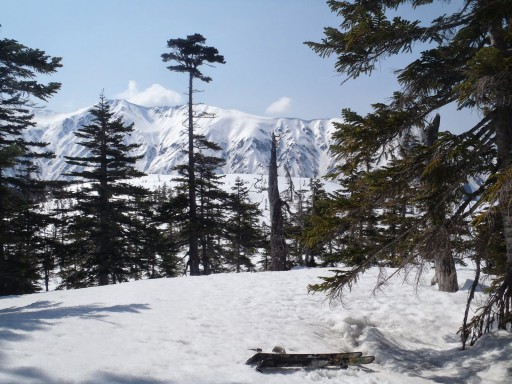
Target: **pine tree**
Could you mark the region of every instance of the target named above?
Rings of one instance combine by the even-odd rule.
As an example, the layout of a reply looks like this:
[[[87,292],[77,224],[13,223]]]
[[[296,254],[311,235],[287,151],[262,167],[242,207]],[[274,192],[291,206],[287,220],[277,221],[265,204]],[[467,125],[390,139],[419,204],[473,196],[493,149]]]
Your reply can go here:
[[[186,238],[190,239],[190,233],[194,227],[198,239],[198,252],[200,263],[200,274],[218,273],[224,270],[223,264],[225,251],[224,247],[226,238],[226,225],[228,206],[228,194],[221,188],[223,176],[216,172],[226,163],[223,159],[214,155],[217,151],[221,150],[220,146],[208,140],[203,136],[194,134],[194,162],[196,209],[196,217],[195,226],[190,219],[190,215],[175,215],[175,220],[179,221],[180,232],[177,236],[182,239]],[[180,165],[175,168],[182,177],[174,179],[181,184],[179,190],[180,196],[175,200],[178,210],[183,209],[183,202],[190,210],[188,187],[189,189],[189,165]],[[176,211],[168,206],[169,212]]]
[[[188,35],[186,39],[169,39],[166,46],[171,49],[171,53],[165,53],[161,55],[163,62],[174,62],[177,64],[166,67],[171,71],[184,73],[188,74],[188,167],[188,184],[189,220],[190,224],[189,233],[189,257],[188,263],[191,275],[200,275],[199,237],[199,229],[197,221],[196,190],[196,177],[194,167],[195,156],[194,155],[194,131],[193,90],[193,80],[198,79],[207,83],[213,80],[201,72],[199,68],[204,64],[209,65],[215,63],[225,64],[224,57],[218,53],[216,48],[204,45],[206,40],[201,34]]]
[[[176,274],[176,269],[184,263],[171,262],[176,259],[183,248],[188,245],[189,236],[188,231],[189,227],[188,222],[189,217],[188,212],[188,194],[185,185],[179,185],[176,190],[166,196],[165,199],[158,204],[158,220],[161,224],[160,228],[163,233],[167,248],[167,252],[164,253],[165,256],[162,261],[162,273],[166,276],[171,276]],[[186,274],[187,265],[184,269]]]
[[[252,261],[252,257],[256,254],[258,250],[264,248],[265,237],[259,223],[261,212],[257,203],[251,203],[249,197],[249,189],[241,178],[237,177],[231,191],[229,202],[230,214],[227,229],[228,238],[231,245],[230,257],[228,263],[234,266],[236,273],[241,272],[244,268],[247,272],[255,270],[255,266]]]
[[[0,295],[30,293],[40,290],[41,271],[44,270],[42,255],[43,232],[50,225],[51,217],[38,211],[38,204],[47,187],[43,182],[37,179],[36,160],[40,158],[51,158],[52,154],[45,151],[46,143],[34,142],[26,139],[23,134],[28,127],[35,126],[31,109],[35,100],[45,101],[60,89],[60,83],[52,82],[44,84],[36,80],[37,74],[49,75],[54,73],[61,67],[60,58],[47,56],[44,51],[27,47],[12,39],[1,39],[0,44],[0,227]]]
[[[162,228],[160,209],[164,201],[159,194],[163,193],[161,188],[160,191],[152,191],[146,195],[136,195],[128,202],[137,214],[130,216],[131,220],[130,228],[126,232],[131,246],[129,252],[135,255],[130,274],[132,278],[137,279],[147,278],[151,279],[165,277],[177,277],[180,266],[180,262],[172,245],[172,237],[167,237],[167,231]],[[163,191],[166,193],[164,186]]]
[[[125,144],[125,137],[134,131],[134,124],[125,125],[121,117],[115,117],[102,93],[99,103],[90,111],[93,117],[91,124],[82,126],[75,134],[81,141],[77,142],[88,150],[83,156],[66,157],[67,163],[82,168],[66,175],[77,178],[82,182],[70,193],[70,197],[77,202],[72,206],[68,239],[70,243],[69,259],[63,271],[64,285],[72,287],[79,287],[93,285],[105,285],[124,281],[133,276],[133,269],[138,255],[134,253],[133,232],[139,229],[135,216],[140,214],[138,207],[133,205],[130,199],[139,199],[147,194],[147,190],[129,184],[127,180],[144,175],[133,167],[140,156],[131,155],[141,144]]]
[[[200,256],[202,267],[202,273],[206,275],[223,271],[222,262],[225,254],[224,241],[226,235],[225,231],[226,223],[226,204],[228,199],[228,195],[221,187],[224,176],[215,172],[226,163],[223,159],[216,156],[206,154],[204,150],[215,151],[220,151],[221,147],[201,137],[202,148],[196,155],[197,194],[198,202],[199,246]]]
[[[315,218],[322,217],[326,214],[323,209],[323,203],[327,198],[327,194],[320,179],[315,175],[310,181],[308,186],[309,190],[309,199],[306,195],[303,199],[302,208],[298,211],[302,213],[300,233],[298,235],[298,241],[302,244],[304,255],[304,265],[308,267],[314,267],[320,264],[328,264],[332,257],[329,251],[332,251],[332,237],[325,238],[321,241],[312,241],[307,237],[315,230]]]
[[[463,343],[472,343],[484,333],[496,328],[505,329],[510,324],[512,304],[512,213],[508,208],[512,199],[511,178],[512,121],[511,8],[508,0],[492,1],[466,0],[456,12],[439,16],[428,25],[398,16],[388,19],[389,10],[397,12],[410,5],[420,14],[424,6],[438,3],[434,1],[377,1],[370,3],[360,0],[350,3],[331,0],[327,3],[342,19],[340,29],[326,27],[323,42],[306,44],[322,56],[337,55],[336,69],[350,79],[372,73],[380,62],[387,57],[412,51],[416,44],[426,43],[418,58],[396,72],[401,89],[395,93],[388,105],[375,105],[373,113],[363,118],[350,111],[344,113],[344,118],[351,117],[350,123],[339,126],[336,139],[341,154],[349,154],[342,172],[355,176],[367,198],[379,198],[378,205],[388,204],[399,207],[393,196],[378,193],[384,189],[375,180],[399,187],[401,200],[406,196],[412,207],[421,209],[421,214],[403,225],[400,234],[379,251],[387,252],[396,245],[402,245],[405,258],[414,256],[415,252],[408,253],[412,246],[424,260],[437,251],[453,253],[459,244],[458,237],[468,233],[472,234],[472,247],[466,250],[479,262],[493,256],[491,272],[499,276],[492,285],[488,301],[471,321],[467,321],[468,311],[461,332]],[[375,167],[378,154],[393,154],[407,136],[426,128],[440,108],[455,101],[459,108],[479,110],[483,116],[475,126],[458,135],[442,132],[414,145],[394,160],[386,170],[364,170],[365,166]],[[375,259],[375,254],[370,254],[352,271],[329,278],[319,287],[338,297]],[[467,189],[468,182],[482,177],[485,181],[475,190]],[[478,272],[468,302],[468,309],[478,282]],[[497,245],[499,236],[506,247],[488,248],[491,243]],[[442,248],[417,246],[417,244],[439,244]],[[494,229],[490,232],[484,229],[485,225]]]

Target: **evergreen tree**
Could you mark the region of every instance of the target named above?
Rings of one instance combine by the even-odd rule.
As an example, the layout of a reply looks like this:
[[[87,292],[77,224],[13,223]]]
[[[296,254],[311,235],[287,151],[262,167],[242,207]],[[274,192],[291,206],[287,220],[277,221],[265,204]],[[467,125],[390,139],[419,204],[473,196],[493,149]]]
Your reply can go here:
[[[228,263],[234,266],[237,273],[243,270],[252,271],[256,268],[252,261],[252,257],[256,254],[258,250],[264,248],[265,236],[260,226],[259,221],[261,213],[257,203],[251,203],[249,199],[249,189],[241,178],[237,177],[231,191],[229,203],[230,207],[230,215],[227,228],[228,238],[231,245],[230,248]]]
[[[31,293],[39,290],[41,273],[48,265],[43,266],[43,252],[41,247],[44,240],[43,231],[50,225],[51,217],[38,211],[38,204],[47,186],[41,181],[37,180],[37,169],[35,165],[36,159],[53,157],[45,149],[46,143],[34,142],[26,139],[23,134],[27,128],[35,125],[31,108],[36,100],[45,101],[60,89],[60,84],[53,82],[44,84],[36,80],[37,74],[53,74],[60,66],[61,58],[47,56],[44,51],[27,47],[12,39],[1,39],[0,44],[0,295]]]
[[[444,252],[448,261],[461,242],[462,234],[472,234],[472,247],[466,250],[478,262],[492,256],[490,272],[499,276],[492,285],[488,301],[471,321],[467,321],[468,311],[461,332],[463,343],[472,343],[485,332],[496,328],[505,329],[511,320],[512,296],[512,213],[508,208],[512,197],[511,180],[512,119],[511,8],[508,0],[494,1],[466,0],[456,12],[439,16],[428,25],[398,16],[388,19],[389,11],[398,11],[410,5],[420,14],[423,8],[438,1],[368,1],[356,0],[352,3],[330,0],[328,4],[342,19],[340,29],[326,27],[323,42],[306,44],[322,56],[337,55],[336,69],[350,79],[372,73],[379,62],[387,57],[411,51],[416,44],[427,43],[418,58],[396,72],[401,89],[396,92],[388,105],[374,105],[374,112],[363,118],[351,111],[344,111],[345,123],[338,126],[334,153],[347,158],[338,170],[360,185],[347,191],[360,191],[359,195],[345,199],[361,214],[366,201],[377,202],[376,206],[366,205],[367,217],[365,230],[371,230],[370,222],[385,204],[390,204],[389,212],[401,212],[393,218],[406,217],[399,221],[400,233],[383,243],[374,241],[378,235],[364,236],[370,240],[370,248],[359,264],[351,272],[340,272],[314,288],[327,290],[334,296],[340,296],[375,259],[376,254],[386,253],[397,245],[405,258],[403,265],[417,257],[433,260],[433,252]],[[433,115],[442,107],[455,101],[461,109],[478,109],[482,114],[481,120],[461,134],[428,132],[427,124],[434,123]],[[405,153],[398,152],[405,139],[426,128],[426,140],[410,145]],[[467,183],[478,178],[486,179],[476,190],[468,190]],[[386,154],[390,162],[386,168],[377,169],[379,157]],[[493,228],[492,244],[499,244],[499,237],[505,246],[489,248],[492,233],[483,229],[485,225]],[[398,192],[398,198],[384,192],[384,184]],[[478,274],[468,302],[468,309],[478,282]],[[342,217],[353,223],[348,214]],[[373,249],[375,244],[380,244],[380,250]],[[405,205],[398,200],[411,202]],[[416,210],[410,215],[408,209]]]
[[[307,213],[306,200],[306,190],[302,189],[296,189],[294,182],[288,167],[285,166],[286,189],[280,194],[286,203],[284,206],[283,219],[284,236],[286,240],[288,255],[288,263],[290,267],[296,265],[305,266],[305,255],[306,249],[300,238],[303,230],[305,226],[305,222]]]
[[[141,144],[125,144],[125,137],[135,130],[133,124],[125,125],[121,117],[115,117],[102,93],[99,103],[90,111],[93,117],[91,124],[82,126],[75,134],[81,141],[77,142],[88,150],[83,156],[66,157],[67,163],[82,168],[66,175],[80,178],[82,183],[70,194],[70,198],[75,199],[76,203],[71,209],[71,214],[68,239],[70,243],[69,259],[63,271],[64,285],[72,287],[79,287],[93,285],[104,285],[125,281],[130,277],[138,277],[132,272],[138,257],[134,252],[134,238],[136,231],[140,229],[137,217],[141,213],[138,206],[131,203],[130,199],[139,199],[147,194],[147,190],[129,184],[127,180],[144,175],[133,167],[140,156],[131,156],[131,151],[136,150]]]
[[[161,228],[161,223],[160,208],[163,201],[159,195],[163,190],[150,192],[148,195],[135,195],[129,202],[136,215],[131,215],[132,222],[130,230],[126,232],[131,246],[130,252],[135,256],[130,275],[136,279],[147,278],[151,279],[163,277],[174,277],[178,275],[178,271],[180,264],[171,242],[172,238],[167,236],[167,231]]]
[[[189,236],[188,231],[189,227],[188,222],[189,217],[188,212],[188,194],[183,184],[176,189],[175,193],[168,194],[164,200],[158,205],[158,219],[161,224],[161,228],[168,248],[166,255],[168,255],[172,258],[176,257],[184,247],[188,245]],[[166,277],[175,273],[175,267],[173,263],[169,263],[164,259],[162,265],[162,271]],[[175,266],[182,264],[181,262]],[[183,270],[187,270],[188,266]]]
[[[181,247],[188,242],[179,236],[184,236],[182,226],[186,217],[187,198],[185,194],[177,194],[177,191],[172,189],[165,183],[155,190],[153,194],[154,200],[155,216],[154,218],[157,224],[158,234],[154,235],[158,237],[158,246],[159,262],[158,269],[161,277],[172,277],[176,276],[181,272],[182,264],[178,256]]]
[[[169,39],[166,46],[171,49],[171,53],[165,53],[161,55],[164,62],[173,62],[177,65],[173,65],[166,67],[171,71],[184,73],[188,73],[188,153],[188,184],[189,220],[190,224],[189,233],[189,258],[188,263],[191,275],[200,275],[199,237],[199,227],[197,222],[196,187],[196,177],[194,167],[195,156],[194,155],[194,122],[193,99],[193,80],[198,79],[207,83],[212,80],[210,77],[206,76],[200,71],[199,67],[215,63],[225,64],[224,57],[218,53],[216,48],[204,45],[206,40],[201,34],[188,35],[186,39]]]
[[[226,225],[228,206],[228,194],[221,188],[223,176],[216,171],[224,165],[225,161],[213,154],[221,149],[218,145],[208,140],[204,136],[194,135],[194,151],[195,195],[197,200],[195,204],[197,208],[195,226],[190,219],[190,215],[183,215],[175,216],[180,222],[181,232],[177,237],[190,239],[190,233],[194,227],[198,238],[198,252],[200,259],[200,273],[205,275],[220,272],[224,270],[223,264],[225,251]],[[182,184],[179,190],[182,195],[176,200],[178,210],[183,208],[183,201],[190,210],[188,187],[189,189],[189,165],[181,165],[176,167],[181,177],[174,179]]]
[[[326,238],[320,242],[312,242],[308,241],[308,234],[312,232],[315,227],[314,218],[324,216],[326,212],[323,211],[322,202],[327,198],[327,194],[321,182],[316,175],[309,181],[309,199],[303,198],[304,202],[300,211],[302,211],[302,219],[301,230],[298,239],[303,246],[304,258],[304,265],[308,267],[314,267],[319,263],[329,262],[330,256],[329,251],[332,250],[332,237]]]

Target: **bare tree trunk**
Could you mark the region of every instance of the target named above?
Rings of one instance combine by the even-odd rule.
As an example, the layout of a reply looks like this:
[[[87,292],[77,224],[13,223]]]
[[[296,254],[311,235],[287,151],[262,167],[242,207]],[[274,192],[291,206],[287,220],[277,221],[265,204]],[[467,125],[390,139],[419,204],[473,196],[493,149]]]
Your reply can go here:
[[[458,282],[450,235],[446,228],[442,227],[436,231],[436,240],[437,244],[430,248],[435,252],[434,257],[435,279],[438,284],[439,290],[445,292],[458,292]],[[440,125],[440,115],[436,114],[431,124],[426,128],[424,140],[426,146],[433,146],[437,138]],[[436,207],[428,214],[432,217],[433,225],[442,226],[446,218],[444,207]]]
[[[434,259],[435,274],[439,290],[445,292],[458,292],[458,282],[454,258],[452,251],[452,245],[450,239],[450,235],[444,231],[439,231],[436,240],[440,244],[439,247],[434,247],[436,253]]]
[[[271,229],[270,239],[271,255],[271,261],[270,270],[275,271],[282,271],[287,269],[286,265],[287,257],[286,245],[284,235],[284,227],[282,210],[283,202],[279,195],[277,169],[277,147],[275,134],[272,134],[272,139],[271,156],[269,168],[269,186],[268,191],[270,211]]]

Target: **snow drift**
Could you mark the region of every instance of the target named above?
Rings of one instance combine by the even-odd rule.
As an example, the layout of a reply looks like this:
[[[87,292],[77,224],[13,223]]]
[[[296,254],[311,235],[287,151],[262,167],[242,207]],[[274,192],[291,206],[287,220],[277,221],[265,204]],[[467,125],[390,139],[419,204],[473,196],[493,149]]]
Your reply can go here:
[[[216,275],[139,281],[110,286],[0,298],[0,383],[90,384],[95,383],[151,384],[190,383],[198,384],[255,383],[374,383],[383,384],[438,383],[504,383],[512,371],[512,338],[506,332],[485,335],[470,351],[461,351],[457,330],[461,324],[467,292],[443,293],[428,284],[421,284],[418,294],[400,279],[394,279],[384,292],[369,296],[377,277],[377,270],[370,270],[347,298],[348,308],[340,306],[331,309],[322,294],[308,295],[307,285],[318,281],[317,276],[329,274],[327,269],[302,269],[290,271]],[[284,346],[289,352],[330,352],[358,350],[377,357],[372,365],[341,370],[334,369],[270,371],[262,374],[243,363],[254,353],[248,348],[259,347],[269,352],[276,345]],[[471,275],[472,270],[459,270],[462,282]]]

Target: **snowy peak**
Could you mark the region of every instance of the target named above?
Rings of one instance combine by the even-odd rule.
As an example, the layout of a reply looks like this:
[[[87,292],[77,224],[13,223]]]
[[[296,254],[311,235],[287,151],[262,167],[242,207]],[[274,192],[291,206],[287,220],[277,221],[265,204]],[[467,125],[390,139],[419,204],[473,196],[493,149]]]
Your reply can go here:
[[[271,133],[275,132],[279,138],[278,161],[281,173],[285,174],[285,167],[293,177],[309,177],[326,174],[332,166],[328,150],[335,122],[340,119],[303,120],[290,118],[269,118],[251,115],[235,110],[227,110],[205,105],[196,105],[194,109],[197,134],[203,135],[220,146],[223,150],[218,155],[226,159],[226,164],[222,172],[228,174],[266,174],[270,157]],[[126,123],[134,123],[135,131],[126,141],[142,144],[138,155],[144,156],[137,164],[138,169],[146,173],[171,174],[175,166],[185,162],[186,156],[184,152],[187,142],[187,132],[186,127],[188,112],[187,106],[162,107],[145,107],[130,103],[124,100],[114,100],[109,103],[116,116],[122,116]],[[40,163],[43,178],[56,179],[62,174],[71,170],[64,160],[64,156],[75,156],[84,154],[85,149],[76,143],[74,133],[83,125],[91,122],[90,107],[67,114],[57,114],[46,112],[37,112],[35,118],[37,125],[27,131],[28,138],[49,143],[49,149],[55,153],[57,158]]]

